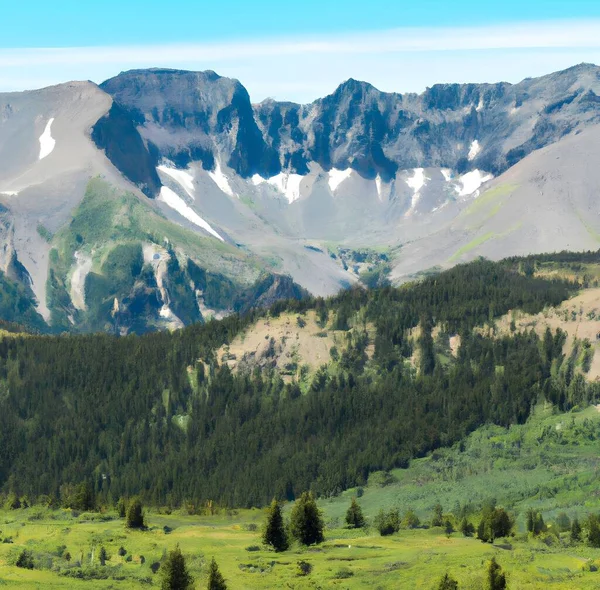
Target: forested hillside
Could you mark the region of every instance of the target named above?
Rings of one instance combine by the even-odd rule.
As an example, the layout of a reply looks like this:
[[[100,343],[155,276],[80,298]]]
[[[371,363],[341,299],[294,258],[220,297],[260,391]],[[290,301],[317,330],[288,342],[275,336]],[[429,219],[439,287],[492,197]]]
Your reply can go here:
[[[546,332],[542,339],[533,331],[490,338],[472,329],[516,308],[533,314],[564,301],[581,286],[572,280],[536,276],[536,259],[499,262],[478,261],[397,289],[349,290],[330,300],[308,299],[274,303],[269,312],[257,311],[176,331],[118,338],[106,335],[66,336],[7,336],[0,340],[0,490],[33,500],[43,494],[58,499],[67,497],[73,486],[88,480],[102,502],[114,502],[119,497],[139,494],[154,505],[189,503],[200,506],[209,500],[229,506],[264,505],[274,496],[291,499],[309,487],[322,496],[364,482],[372,471],[407,465],[409,459],[459,440],[485,422],[505,425],[524,422],[541,395],[566,408],[595,399],[600,390],[573,370],[573,360],[562,357],[563,334]],[[316,313],[324,334],[330,329],[345,333],[345,347],[308,377],[284,379],[276,369],[233,372],[215,352],[263,315],[295,314],[299,322],[310,309]],[[461,343],[456,355],[441,354],[438,333],[458,335]],[[569,264],[598,262],[598,252],[563,261]]]

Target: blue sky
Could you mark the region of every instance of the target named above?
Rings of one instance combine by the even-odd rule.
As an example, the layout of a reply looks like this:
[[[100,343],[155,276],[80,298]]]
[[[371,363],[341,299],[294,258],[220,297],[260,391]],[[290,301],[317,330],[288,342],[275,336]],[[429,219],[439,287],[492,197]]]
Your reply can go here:
[[[406,1],[372,0],[277,2],[270,0],[255,1],[203,2],[187,0],[106,0],[100,1],[32,0],[6,3],[2,8],[3,27],[0,37],[0,91],[28,89],[74,79],[91,79],[98,82],[127,68],[155,66],[213,70],[239,79],[247,86],[254,101],[268,96],[306,102],[331,91],[348,76],[367,80],[384,90],[419,91],[436,82],[516,80],[546,73],[584,61],[600,63],[600,0],[506,0],[502,2],[419,0]]]

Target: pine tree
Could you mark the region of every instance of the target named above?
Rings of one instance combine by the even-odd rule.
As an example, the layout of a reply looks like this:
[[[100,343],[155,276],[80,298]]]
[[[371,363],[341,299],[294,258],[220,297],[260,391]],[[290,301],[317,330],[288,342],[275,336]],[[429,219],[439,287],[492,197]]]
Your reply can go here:
[[[223,577],[219,570],[217,563],[213,557],[210,564],[208,584],[207,587],[208,590],[227,590],[227,586]]]
[[[116,505],[116,509],[118,514],[120,518],[125,518],[127,510],[127,505],[125,500],[122,496],[118,501]]]
[[[437,586],[437,590],[458,590],[458,585],[457,581],[452,578],[447,572],[440,581],[439,585]]]
[[[323,531],[323,524],[322,517],[312,493],[308,492],[304,492],[294,506],[291,515],[291,531],[293,536],[301,543],[305,545],[310,545],[320,543],[324,540]]]
[[[105,547],[102,546],[99,553],[99,558],[100,564],[101,566],[105,566],[106,561],[108,558],[107,553]]]
[[[134,498],[129,504],[128,509],[127,507],[126,524],[127,528],[144,528],[145,526],[142,504],[139,498]]]
[[[580,542],[581,538],[582,528],[577,518],[574,518],[571,525],[570,538],[572,542]]]
[[[505,590],[507,586],[506,579],[506,575],[502,571],[501,566],[496,562],[495,558],[492,558],[488,565],[486,576],[486,581],[485,590]]]
[[[187,590],[193,587],[193,578],[189,573],[186,566],[184,557],[178,545],[170,552],[165,562],[161,567],[162,579],[161,590]]]
[[[454,528],[452,523],[449,518],[446,518],[444,525],[445,534],[449,537],[454,531]]]
[[[366,522],[362,512],[362,510],[355,497],[352,497],[351,504],[347,510],[345,519],[347,524],[350,528],[362,528],[365,526]]]
[[[273,499],[267,513],[267,521],[265,530],[263,536],[263,542],[272,547],[278,552],[284,551],[289,548],[289,542],[284,524],[280,506],[276,499]]]
[[[433,527],[443,526],[443,507],[438,502],[434,507],[433,511],[433,515],[431,525]]]
[[[598,515],[591,514],[588,518],[588,543],[591,547],[600,548],[600,519]]]

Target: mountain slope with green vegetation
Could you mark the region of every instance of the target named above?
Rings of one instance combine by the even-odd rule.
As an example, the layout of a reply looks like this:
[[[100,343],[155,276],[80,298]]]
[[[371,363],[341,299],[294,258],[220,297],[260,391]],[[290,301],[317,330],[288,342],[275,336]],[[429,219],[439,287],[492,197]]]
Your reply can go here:
[[[48,288],[52,331],[104,331],[124,334],[180,327],[256,305],[262,305],[261,299],[268,293],[274,279],[272,274],[262,270],[258,259],[231,245],[183,228],[161,216],[149,203],[133,194],[118,190],[99,177],[89,181],[84,198],[73,213],[72,220],[51,238],[50,262]],[[285,277],[276,277],[283,286],[273,299],[284,297],[300,297],[306,293]]]
[[[310,299],[274,303],[268,313],[272,318],[288,312],[300,317],[313,311],[325,334],[332,329],[345,341],[341,349],[302,383],[298,377],[284,380],[279,367],[233,372],[216,352],[267,312],[255,312],[170,333],[121,338],[100,335],[0,340],[0,378],[4,392],[0,398],[0,479],[3,491],[36,498],[40,493],[60,497],[64,486],[87,479],[103,500],[136,493],[152,504],[213,501],[230,506],[261,506],[274,496],[291,500],[306,488],[324,496],[366,482],[370,472],[406,466],[410,459],[458,441],[485,422],[506,426],[525,422],[541,394],[565,409],[597,398],[597,387],[579,376],[568,384],[569,394],[564,397],[563,337],[559,332],[543,338],[532,332],[487,338],[472,329],[517,308],[532,314],[559,304],[579,288],[572,281],[526,276],[515,261],[502,264],[479,261],[398,289],[349,290],[330,300]],[[456,356],[446,354],[433,339],[434,327],[445,334],[458,334],[461,344]]]

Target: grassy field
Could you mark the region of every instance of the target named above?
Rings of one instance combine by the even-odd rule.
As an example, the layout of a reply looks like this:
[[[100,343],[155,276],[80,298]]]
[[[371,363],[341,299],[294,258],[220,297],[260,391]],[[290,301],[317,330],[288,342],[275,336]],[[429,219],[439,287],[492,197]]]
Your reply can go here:
[[[280,554],[252,547],[260,545],[259,531],[251,530],[262,525],[263,511],[245,511],[229,516],[202,517],[148,514],[149,530],[144,532],[127,531],[121,519],[97,521],[58,512],[43,515],[38,521],[35,508],[1,514],[3,535],[12,536],[13,544],[0,544],[0,585],[17,588],[134,588],[159,585],[160,574],[152,574],[151,564],[161,560],[165,552],[179,543],[199,588],[206,584],[206,563],[215,556],[230,588],[433,588],[437,579],[447,570],[459,581],[461,588],[480,589],[486,560],[494,556],[510,575],[510,588],[599,588],[600,572],[584,571],[586,565],[600,560],[600,551],[581,546],[576,547],[550,546],[538,541],[526,541],[523,535],[492,545],[454,533],[448,538],[440,528],[404,531],[389,537],[380,537],[373,532],[357,532],[336,528],[326,530],[326,542],[319,547],[304,549],[297,547]],[[37,569],[27,570],[10,565],[23,548],[33,550]],[[308,576],[298,576],[296,563],[300,560],[308,561],[314,569]],[[107,548],[110,559],[105,567],[98,565],[99,546]],[[69,551],[71,558],[70,563],[57,555]],[[76,576],[95,577],[108,575],[108,579],[81,579]],[[128,551],[124,557],[117,553],[121,546]]]
[[[131,588],[159,586],[160,575],[152,572],[151,566],[179,543],[199,588],[205,586],[207,564],[214,555],[231,588],[408,588],[434,588],[437,580],[448,570],[460,583],[460,588],[481,589],[485,562],[494,555],[509,575],[509,588],[600,588],[600,572],[593,571],[600,562],[600,551],[581,544],[571,546],[565,536],[546,535],[544,539],[529,539],[524,531],[524,512],[529,506],[541,510],[548,523],[562,510],[572,517],[599,511],[598,472],[600,465],[600,414],[595,407],[560,415],[547,406],[539,406],[528,424],[505,429],[489,426],[478,430],[462,443],[413,462],[409,469],[372,475],[368,485],[320,502],[327,526],[325,544],[311,548],[295,547],[279,555],[263,548],[259,539],[265,513],[260,509],[235,511],[214,516],[192,516],[176,511],[169,515],[147,512],[148,531],[128,531],[115,513],[73,515],[70,511],[35,508],[0,512],[0,538],[13,541],[0,544],[0,586],[21,588]],[[434,504],[440,501],[446,513],[457,512],[464,504],[476,507],[493,497],[517,516],[516,535],[492,545],[454,533],[448,537],[440,527],[403,530],[391,537],[380,537],[374,529],[353,532],[343,528],[343,516],[353,494],[361,495],[359,502],[370,521],[380,508],[413,509],[424,523],[429,520]],[[12,565],[23,548],[33,552],[36,569],[26,570]],[[308,576],[297,575],[297,561],[308,561],[314,569]],[[99,566],[98,553],[103,545],[111,558],[105,567]],[[128,551],[120,557],[120,546]]]

